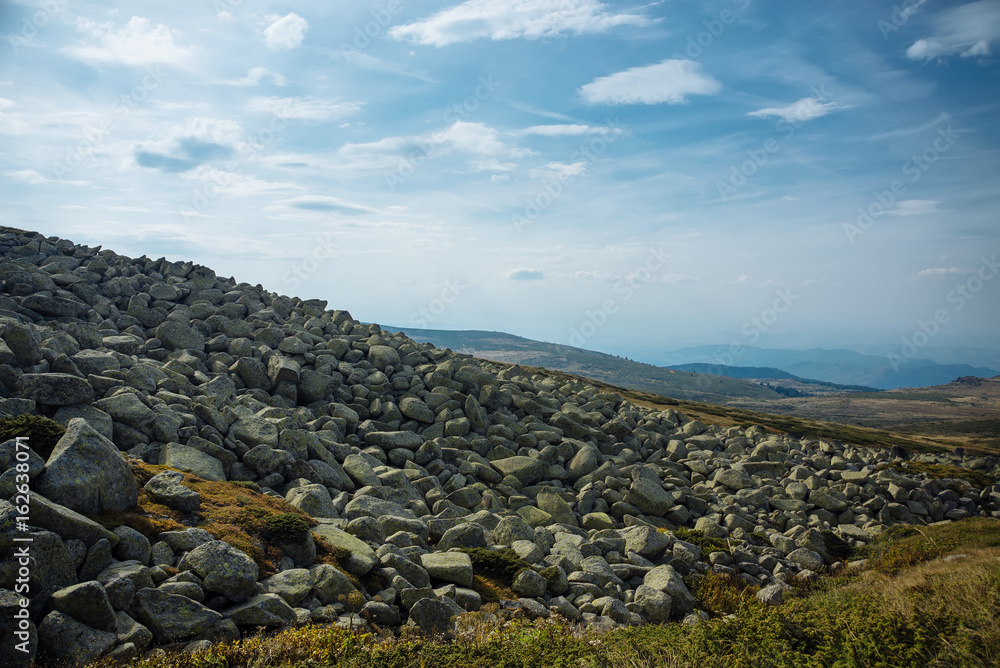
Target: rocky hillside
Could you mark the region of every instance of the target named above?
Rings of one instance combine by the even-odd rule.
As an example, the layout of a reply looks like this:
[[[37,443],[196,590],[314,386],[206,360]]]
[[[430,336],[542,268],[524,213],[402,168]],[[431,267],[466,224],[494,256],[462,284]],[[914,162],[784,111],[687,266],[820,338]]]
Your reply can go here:
[[[227,279],[192,263],[129,257],[4,228],[0,234],[0,497],[0,570],[0,652],[7,665],[27,665],[36,654],[45,661],[90,662],[104,655],[127,658],[162,648],[184,650],[272,627],[309,623],[388,627],[411,625],[428,632],[450,632],[454,616],[492,599],[532,617],[557,614],[595,627],[697,619],[701,613],[689,588],[707,572],[728,573],[760,587],[761,599],[778,604],[789,583],[835,567],[890,525],[1000,515],[1000,460],[947,453],[905,460],[905,454],[772,434],[758,426],[718,428],[673,412],[643,409],[590,385],[450,353],[354,320],[350,314]],[[17,435],[29,435],[30,451],[17,446]]]

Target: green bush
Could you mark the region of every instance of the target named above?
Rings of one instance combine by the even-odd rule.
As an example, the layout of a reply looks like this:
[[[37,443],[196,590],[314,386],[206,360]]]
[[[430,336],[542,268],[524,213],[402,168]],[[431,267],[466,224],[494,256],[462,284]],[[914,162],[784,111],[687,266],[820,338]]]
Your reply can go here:
[[[309,531],[310,527],[308,520],[302,515],[294,513],[281,513],[274,515],[268,516],[265,521],[265,533],[269,539],[276,541],[294,540],[302,536]]]

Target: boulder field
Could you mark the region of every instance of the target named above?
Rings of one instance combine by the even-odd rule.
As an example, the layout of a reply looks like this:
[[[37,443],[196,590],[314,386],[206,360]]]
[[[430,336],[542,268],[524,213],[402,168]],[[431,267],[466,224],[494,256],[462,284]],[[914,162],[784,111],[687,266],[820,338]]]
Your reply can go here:
[[[776,604],[793,579],[814,577],[895,524],[919,524],[1000,515],[1000,460],[950,453],[916,455],[775,433],[758,426],[719,428],[668,410],[643,408],[585,380],[457,355],[360,322],[320,301],[281,296],[189,263],[128,256],[0,227],[0,418],[46,417],[66,428],[56,443],[23,453],[12,438],[0,446],[0,655],[26,666],[33,657],[84,664],[101,656],[135,657],[157,646],[193,648],[263,628],[321,622],[350,627],[412,625],[429,632],[448,632],[457,615],[483,606],[481,580],[491,552],[511,567],[505,584],[518,598],[502,605],[535,617],[555,614],[597,627],[669,622],[700,614],[689,585],[708,572],[725,573],[761,587],[760,599]],[[249,554],[201,527],[203,497],[184,476],[253,489],[305,512],[316,524],[298,539],[281,542],[274,572],[264,572]],[[135,511],[140,496],[182,514],[190,527],[149,535],[126,523],[111,527],[96,520]],[[30,537],[29,654],[15,651],[15,612],[20,611],[18,538]],[[928,477],[916,463],[947,465],[975,473],[965,479]],[[28,476],[31,496],[27,527],[18,526],[19,474]],[[165,467],[140,485],[129,461]],[[320,562],[316,544],[337,548],[338,564]]]

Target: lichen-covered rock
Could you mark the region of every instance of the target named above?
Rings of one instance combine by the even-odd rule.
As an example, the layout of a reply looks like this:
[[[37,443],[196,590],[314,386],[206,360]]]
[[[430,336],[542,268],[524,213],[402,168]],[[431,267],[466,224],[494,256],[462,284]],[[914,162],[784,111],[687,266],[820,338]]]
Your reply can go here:
[[[136,592],[131,611],[136,620],[149,629],[157,642],[168,642],[191,637],[204,632],[217,622],[223,619],[222,615],[187,597],[174,594],[169,594],[153,588],[146,588]]]
[[[50,661],[72,666],[84,666],[102,656],[112,648],[116,641],[115,633],[95,629],[62,612],[52,610],[38,626],[39,654]]]
[[[65,434],[56,445],[42,472],[33,483],[38,493],[77,512],[94,514],[109,511],[125,511],[135,507],[138,497],[138,486],[127,464],[116,446],[96,431],[83,419],[75,418],[70,421]]]
[[[253,594],[254,586],[260,572],[256,564],[247,554],[223,541],[214,540],[197,546],[184,557],[179,565],[180,569],[191,568],[202,580],[204,589],[209,592],[220,594],[235,602],[247,601]]]
[[[18,379],[17,388],[21,395],[42,405],[53,406],[70,406],[89,403],[93,400],[95,395],[93,387],[84,379],[74,375],[63,373],[42,373],[40,374],[25,374]]]

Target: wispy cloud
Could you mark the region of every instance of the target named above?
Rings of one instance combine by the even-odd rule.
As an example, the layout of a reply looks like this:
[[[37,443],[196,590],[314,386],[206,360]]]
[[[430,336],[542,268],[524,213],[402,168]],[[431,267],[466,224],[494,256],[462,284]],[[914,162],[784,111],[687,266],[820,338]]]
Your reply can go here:
[[[869,141],[877,141],[921,133],[933,128],[951,118],[949,114],[943,112],[927,123],[916,126],[899,128],[883,133],[876,134],[869,137]]]
[[[935,267],[922,270],[916,274],[921,277],[936,277],[954,275],[959,275],[971,273],[971,271],[967,269],[955,267]]]
[[[516,132],[516,134],[525,135],[535,135],[552,137],[597,134],[608,131],[607,127],[602,127],[580,124],[550,124],[548,125],[538,125],[529,127]]]
[[[42,185],[57,184],[77,186],[90,186],[92,182],[84,180],[50,179],[44,176],[35,169],[26,169],[4,172],[5,175],[17,181],[33,185]]]
[[[239,86],[257,86],[266,77],[270,77],[274,85],[282,87],[287,86],[287,81],[284,76],[279,73],[270,70],[264,67],[254,67],[247,71],[246,76],[237,79],[217,81],[218,85]]]
[[[903,200],[898,202],[895,207],[886,211],[886,215],[900,216],[902,217],[920,215],[941,212],[937,207],[940,201],[934,200],[914,200]]]
[[[824,102],[815,97],[807,97],[785,106],[766,108],[751,112],[746,115],[757,118],[779,117],[789,122],[799,123],[825,116],[835,110],[845,108],[834,102]]]
[[[713,95],[721,91],[721,84],[710,76],[702,73],[700,64],[694,61],[669,59],[653,65],[632,68],[607,76],[598,78],[580,88],[580,93],[586,102],[593,104],[685,104],[688,95]]]
[[[991,55],[991,45],[1000,39],[1000,0],[980,0],[944,11],[937,17],[934,35],[916,41],[907,50],[907,56],[914,60],[925,60],[954,55],[965,57],[978,57]]]
[[[326,120],[344,117],[360,110],[364,105],[359,102],[346,102],[308,97],[255,97],[250,99],[246,106],[248,112],[272,114],[281,118],[303,120]]]
[[[575,0],[571,3],[564,0],[470,0],[464,3],[441,11],[427,19],[394,27],[388,33],[394,39],[435,46],[442,46],[484,38],[502,40],[522,38],[535,39],[571,34],[601,33],[620,26],[644,26],[650,23],[650,19],[640,14],[610,12],[606,4],[592,0]]]

